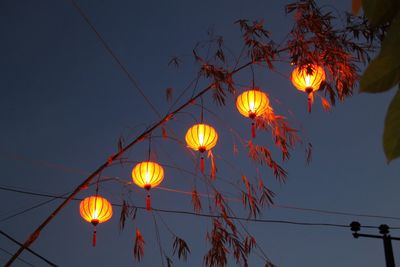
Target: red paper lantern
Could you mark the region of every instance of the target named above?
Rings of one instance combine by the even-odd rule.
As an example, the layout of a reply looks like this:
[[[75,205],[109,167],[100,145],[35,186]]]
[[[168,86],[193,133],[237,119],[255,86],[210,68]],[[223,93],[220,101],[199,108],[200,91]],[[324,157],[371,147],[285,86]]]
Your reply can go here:
[[[269,110],[269,100],[267,94],[258,89],[249,90],[244,92],[237,97],[236,102],[236,106],[239,112],[244,116],[254,120],[257,117],[262,115]],[[253,120],[251,129],[252,129],[252,137],[255,138],[256,134],[254,121]]]
[[[311,112],[311,107],[313,100],[313,93],[320,89],[321,83],[326,80],[326,75],[324,69],[318,65],[310,64],[306,66],[300,66],[294,69],[291,76],[291,80],[293,85],[299,90],[308,93],[308,111]]]
[[[132,178],[135,184],[142,188],[146,189],[148,191],[146,205],[147,210],[151,210],[151,202],[150,197],[149,190],[159,185],[163,181],[164,177],[164,171],[161,165],[151,161],[145,161],[137,164],[132,170]]]
[[[93,234],[93,238],[92,242],[93,246],[96,246],[96,226],[101,223],[108,221],[112,216],[113,212],[112,211],[112,206],[108,200],[100,196],[91,196],[86,198],[80,202],[80,209],[79,207],[81,217],[85,220],[91,223],[94,227]]]
[[[196,124],[189,128],[186,134],[185,139],[188,147],[196,151],[203,153],[213,148],[217,143],[218,139],[218,135],[216,131],[212,126],[205,124]],[[201,156],[201,170],[204,174],[204,158],[205,157]]]

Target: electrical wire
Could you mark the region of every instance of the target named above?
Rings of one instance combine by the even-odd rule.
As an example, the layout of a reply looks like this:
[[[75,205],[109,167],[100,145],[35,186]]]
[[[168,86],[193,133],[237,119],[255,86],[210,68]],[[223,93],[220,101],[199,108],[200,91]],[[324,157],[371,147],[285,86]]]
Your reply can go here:
[[[27,212],[31,211],[35,209],[43,206],[57,199],[58,198],[54,197],[50,199],[42,202],[40,202],[30,207],[26,208],[21,211],[15,213],[5,217],[1,219],[0,218],[0,222],[2,222],[6,221],[23,214]],[[62,195],[65,196],[66,194]]]
[[[400,217],[379,215],[372,214],[356,213],[339,211],[333,210],[319,209],[280,204],[273,204],[272,207],[283,209],[317,213],[324,214],[346,216],[350,216],[368,218],[400,221]],[[67,172],[81,174],[86,172],[79,169],[74,169],[58,164],[50,163],[46,161],[29,159],[19,155],[13,155],[8,159],[19,160],[40,165]],[[56,199],[61,197],[53,195],[55,194],[50,194],[34,192],[27,190],[23,188],[12,186],[0,185],[0,190],[10,191],[12,192],[28,194],[38,196],[55,198]],[[187,191],[168,188],[158,187],[155,189],[188,195],[192,195],[192,192]],[[0,222],[10,219],[14,217],[22,214],[31,210],[36,207],[31,207],[26,209],[22,211],[9,216],[11,218],[6,218],[0,219]],[[241,199],[233,199],[225,197],[223,198],[230,201],[236,201],[241,202]],[[36,204],[38,208],[48,203],[49,202]],[[196,174],[186,170],[182,169],[181,170],[189,174],[194,175]],[[199,196],[204,196],[200,192]],[[7,154],[11,154],[8,151]],[[169,166],[175,168],[175,166]]]
[[[50,265],[51,266],[56,267],[59,266],[55,264],[49,260],[42,256],[36,252],[29,248],[24,248],[28,251],[37,257],[41,259]],[[20,246],[24,246],[24,245],[6,233],[4,231],[0,230],[0,234],[2,235],[11,241],[19,245]]]
[[[264,219],[251,218],[232,216],[228,216],[227,218],[241,221],[261,223],[287,224],[291,225],[308,226],[324,227],[339,228],[350,228],[349,224],[326,223],[318,222],[309,222],[286,220]],[[203,213],[199,213],[188,211],[178,210],[164,209],[152,208],[152,210],[157,211],[163,213],[168,213],[185,215],[189,215],[201,217],[216,218],[221,218],[220,215],[209,214]],[[0,186],[0,190],[8,191],[13,192],[43,197],[48,197],[61,199],[65,199],[66,197],[47,194],[38,193],[15,189],[10,189]],[[362,225],[363,228],[378,229],[380,226],[366,225]],[[132,208],[136,208],[140,210],[146,210],[146,207],[138,206],[132,206]],[[72,198],[72,200],[77,201],[83,200],[83,198]],[[121,204],[112,203],[113,206],[117,207],[121,207]],[[390,227],[390,229],[399,230],[400,227]],[[382,216],[380,217],[386,218],[386,216]]]
[[[97,29],[83,10],[78,4],[77,2],[73,0],[69,0],[73,6],[79,14],[89,26],[90,28],[96,35],[106,50],[112,57],[119,66],[123,72],[128,78],[134,87],[141,95],[145,100],[146,102],[157,115],[157,116],[161,118],[161,115],[157,110],[150,100],[139,86],[138,83],[134,77],[127,69],[111,48]]]
[[[17,258],[18,260],[24,263],[29,266],[35,267],[33,264],[21,258]],[[0,250],[7,254],[11,256],[13,255],[12,253],[2,248],[0,248]]]

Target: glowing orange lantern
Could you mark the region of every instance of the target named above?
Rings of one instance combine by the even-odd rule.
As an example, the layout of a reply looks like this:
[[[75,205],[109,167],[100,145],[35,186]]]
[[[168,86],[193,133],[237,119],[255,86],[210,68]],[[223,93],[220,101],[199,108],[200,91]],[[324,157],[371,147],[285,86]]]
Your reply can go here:
[[[249,118],[253,120],[257,117],[262,115],[269,110],[269,100],[267,94],[263,92],[258,89],[249,90],[244,92],[237,97],[236,102],[236,106],[239,112],[244,116]],[[256,134],[255,129],[255,124],[256,123],[252,122],[252,136],[254,139]]]
[[[163,181],[164,177],[164,171],[161,165],[151,161],[146,161],[139,163],[133,168],[132,173],[132,178],[135,184],[142,188],[146,189],[148,193],[147,192],[146,206],[147,210],[151,210],[151,203],[149,191],[150,189],[159,185]]]
[[[217,144],[218,136],[216,130],[212,127],[206,124],[196,124],[190,128],[188,130],[185,137],[186,142],[189,147],[194,150],[203,153],[213,148]],[[204,174],[204,158],[205,157],[201,156],[201,170]]]
[[[86,198],[80,202],[80,214],[82,218],[94,225],[92,245],[96,247],[96,226],[100,223],[106,222],[111,218],[113,213],[112,211],[112,207],[109,201],[104,198],[100,196],[91,196]]]
[[[300,67],[300,66],[293,70],[291,77],[292,84],[299,90],[308,93],[308,111],[311,112],[311,107],[313,100],[313,93],[319,89],[322,82],[326,80],[326,75],[324,69],[318,65],[310,64],[309,65]]]

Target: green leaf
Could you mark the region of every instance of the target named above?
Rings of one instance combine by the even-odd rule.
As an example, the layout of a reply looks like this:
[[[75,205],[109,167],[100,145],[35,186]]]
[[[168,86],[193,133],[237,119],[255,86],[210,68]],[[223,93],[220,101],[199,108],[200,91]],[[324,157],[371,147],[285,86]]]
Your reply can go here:
[[[400,80],[400,63],[398,58],[394,58],[389,56],[381,56],[381,55],[371,62],[361,78],[360,84],[360,88],[361,92],[378,93],[386,91],[390,89],[396,85]]]
[[[400,14],[394,20],[382,44],[382,48],[380,53],[368,66],[361,78],[360,83],[360,88],[361,92],[376,93],[387,91],[400,82],[400,42]]]
[[[385,154],[388,161],[389,162],[394,159],[400,157],[400,88],[391,102],[386,115],[384,128],[383,141],[383,145]]]
[[[362,0],[362,3],[363,9],[370,23],[374,25],[378,25],[391,21],[395,16],[399,9],[400,5],[398,0]]]

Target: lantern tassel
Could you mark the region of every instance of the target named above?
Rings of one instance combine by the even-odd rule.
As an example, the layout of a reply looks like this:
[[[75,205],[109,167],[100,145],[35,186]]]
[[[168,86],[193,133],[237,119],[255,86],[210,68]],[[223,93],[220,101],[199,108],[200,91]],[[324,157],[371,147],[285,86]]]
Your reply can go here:
[[[256,138],[256,126],[254,122],[252,122],[251,130],[251,134],[253,139]]]
[[[96,247],[96,241],[97,237],[96,239],[97,233],[96,226],[94,226],[93,234],[92,241],[92,246],[95,247]]]
[[[307,98],[308,102],[308,112],[311,113],[311,108],[314,101],[314,98],[313,93],[309,93],[308,96],[308,100]]]
[[[148,192],[146,199],[146,210],[150,211],[151,209],[151,200],[150,195]]]
[[[204,161],[204,157],[202,155],[201,158],[200,166],[202,174],[204,174],[205,165]]]

